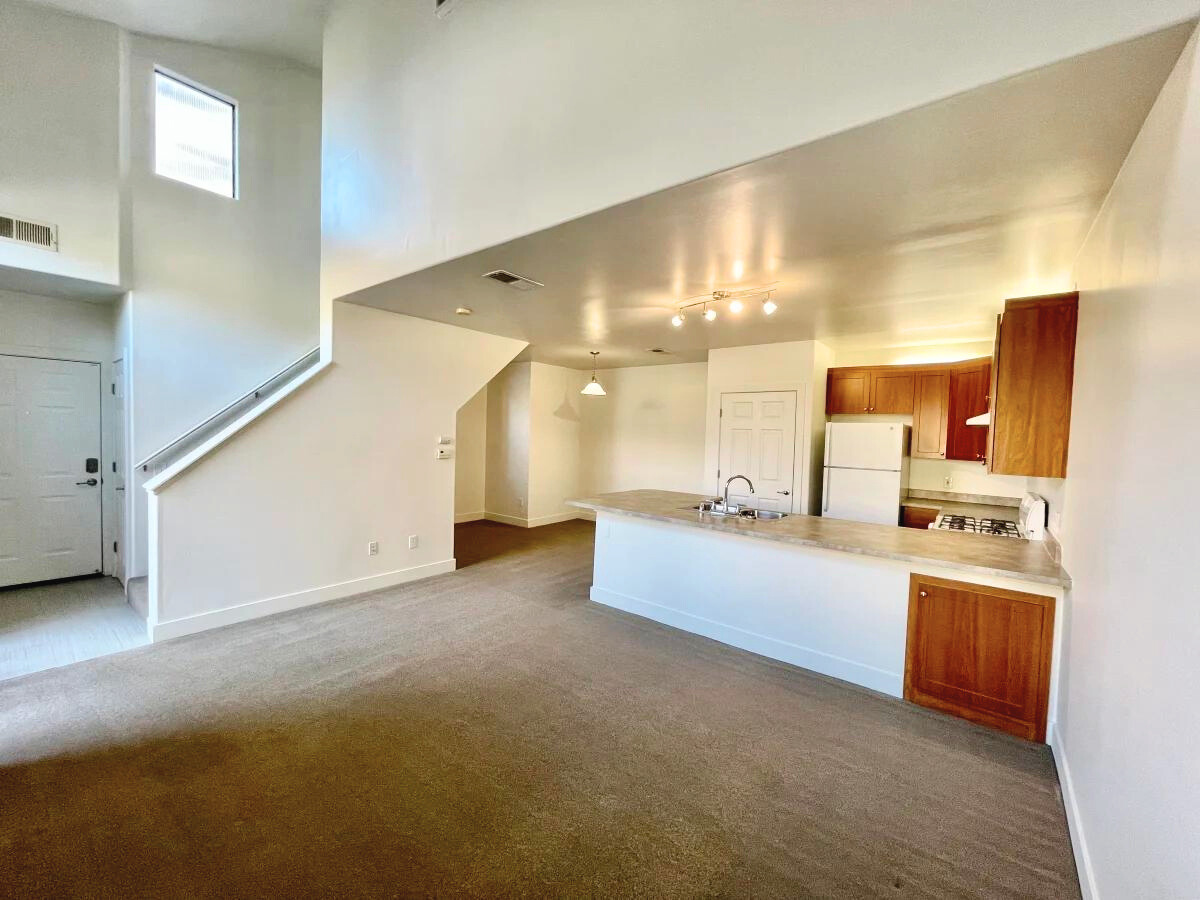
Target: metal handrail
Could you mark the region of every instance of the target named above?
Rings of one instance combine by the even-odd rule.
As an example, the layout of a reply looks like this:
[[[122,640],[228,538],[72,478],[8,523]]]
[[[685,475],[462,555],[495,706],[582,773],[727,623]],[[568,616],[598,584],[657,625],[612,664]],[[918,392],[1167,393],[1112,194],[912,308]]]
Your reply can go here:
[[[160,458],[168,455],[183,456],[184,445],[199,443],[201,437],[209,435],[263,396],[274,392],[274,390],[317,363],[320,358],[320,346],[300,357],[206,419],[153,452],[136,465],[147,473],[153,465],[156,469],[163,462]]]

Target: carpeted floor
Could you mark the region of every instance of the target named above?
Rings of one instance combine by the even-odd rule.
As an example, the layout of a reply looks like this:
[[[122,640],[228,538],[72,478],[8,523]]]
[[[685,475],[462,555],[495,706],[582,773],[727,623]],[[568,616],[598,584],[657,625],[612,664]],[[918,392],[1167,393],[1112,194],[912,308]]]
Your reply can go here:
[[[527,531],[485,522],[458,526],[459,573],[0,683],[0,893],[6,896],[101,897],[557,896],[578,897],[1078,897],[1078,890],[1054,767],[1046,749],[589,603],[592,528],[571,522]]]

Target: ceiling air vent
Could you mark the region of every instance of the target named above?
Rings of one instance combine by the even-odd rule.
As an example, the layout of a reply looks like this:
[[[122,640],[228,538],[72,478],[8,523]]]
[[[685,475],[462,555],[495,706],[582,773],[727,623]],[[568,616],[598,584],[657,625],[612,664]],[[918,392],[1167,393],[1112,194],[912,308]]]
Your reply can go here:
[[[648,348],[648,352],[655,354],[662,354],[669,355],[673,352],[665,348],[659,347],[654,347],[652,348]]]
[[[489,278],[516,290],[529,291],[545,286],[541,282],[503,270],[495,270],[485,274],[484,277]]]
[[[54,251],[58,251],[58,234],[56,226],[47,224],[34,222],[10,216],[0,215],[0,239],[34,246]]]
[[[453,9],[457,4],[459,0],[434,0],[434,10],[436,15],[440,18],[446,17]]]

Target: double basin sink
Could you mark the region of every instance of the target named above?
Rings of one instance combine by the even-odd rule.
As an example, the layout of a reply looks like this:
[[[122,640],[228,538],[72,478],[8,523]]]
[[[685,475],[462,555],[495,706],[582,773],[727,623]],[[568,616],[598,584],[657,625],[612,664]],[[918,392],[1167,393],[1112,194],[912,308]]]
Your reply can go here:
[[[770,510],[761,510],[737,504],[731,504],[727,506],[720,500],[706,500],[690,508],[705,514],[722,517],[750,519],[764,521],[771,521],[788,517],[787,513]]]

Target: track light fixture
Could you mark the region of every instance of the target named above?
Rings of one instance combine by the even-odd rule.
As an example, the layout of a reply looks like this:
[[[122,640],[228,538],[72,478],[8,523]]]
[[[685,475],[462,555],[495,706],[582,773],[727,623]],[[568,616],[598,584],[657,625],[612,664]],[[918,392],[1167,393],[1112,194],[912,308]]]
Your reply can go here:
[[[701,307],[701,317],[708,322],[714,322],[718,318],[717,306],[727,302],[729,311],[734,314],[741,313],[745,308],[745,301],[761,297],[761,307],[764,315],[769,316],[775,313],[778,307],[772,297],[776,284],[763,287],[734,291],[715,290],[709,295],[683,302],[676,309],[670,320],[672,327],[679,328],[684,325],[686,311],[696,307]]]

